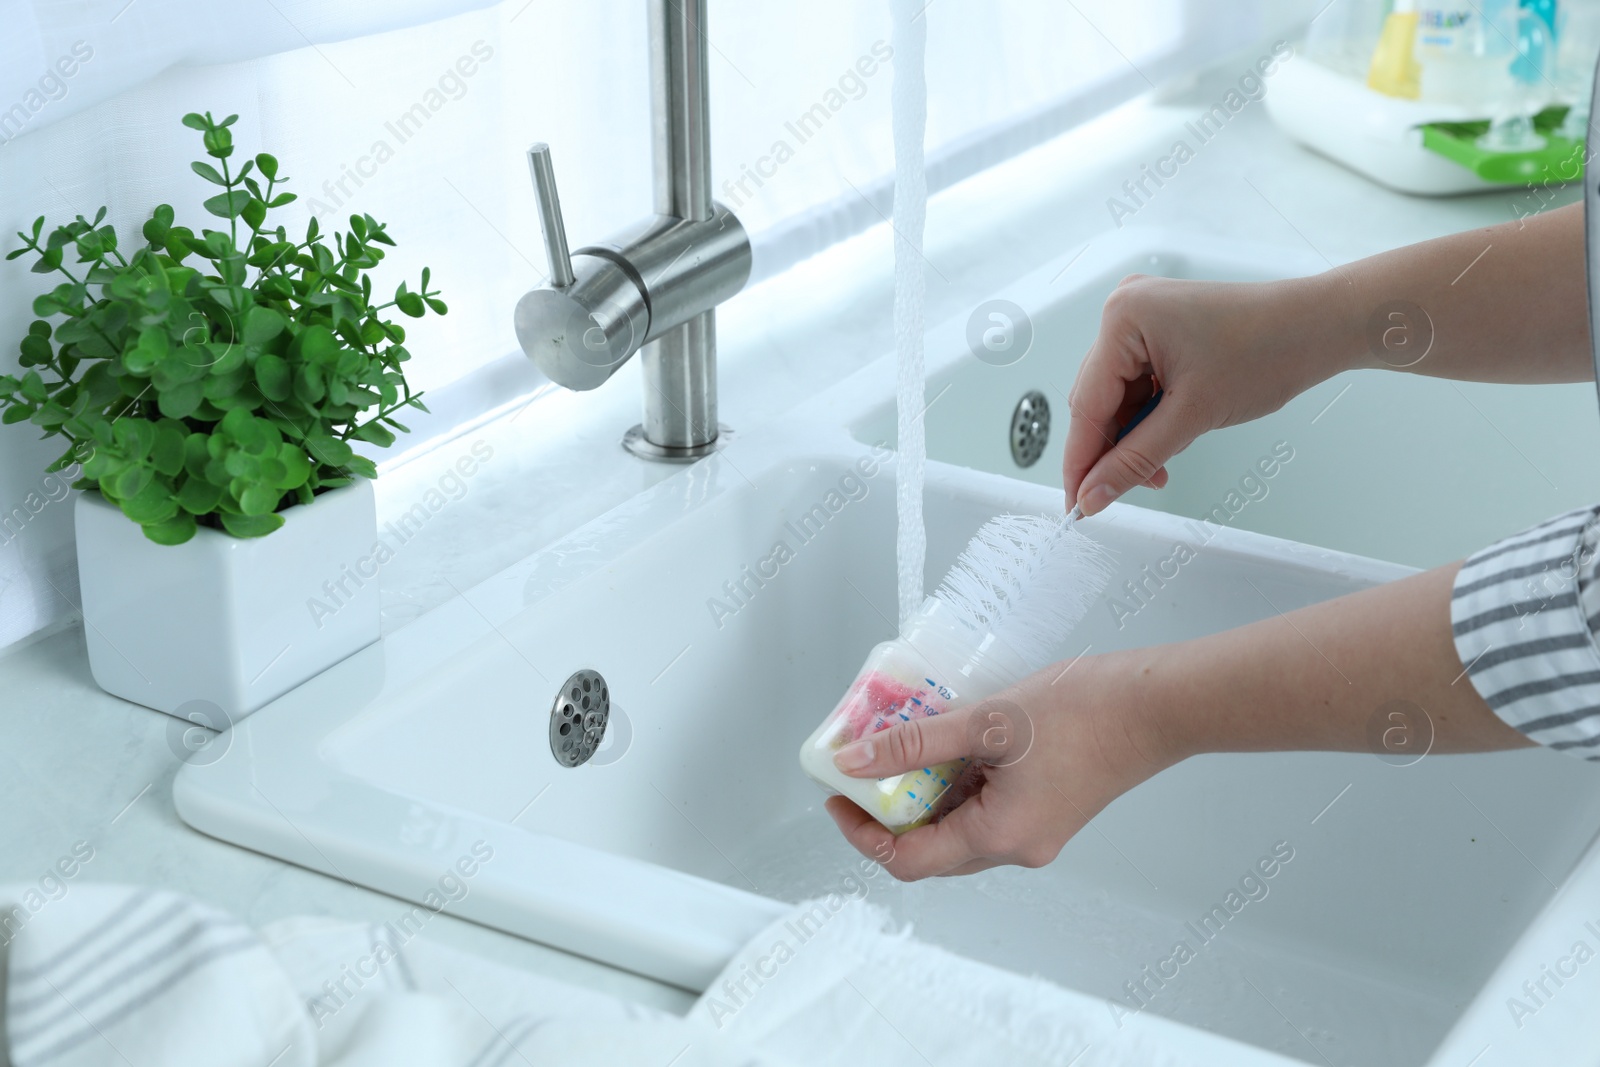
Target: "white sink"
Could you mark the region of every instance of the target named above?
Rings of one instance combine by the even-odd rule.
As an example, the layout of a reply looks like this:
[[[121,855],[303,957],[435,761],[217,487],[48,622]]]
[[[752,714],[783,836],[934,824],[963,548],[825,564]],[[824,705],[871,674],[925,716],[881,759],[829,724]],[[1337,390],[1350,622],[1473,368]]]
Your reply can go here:
[[[867,425],[894,375],[879,363],[721,454],[688,469],[430,613],[253,715],[180,773],[174,791],[181,817],[205,833],[416,902],[448,896],[451,913],[697,990],[789,901],[859,885],[859,857],[839,839],[794,754],[876,642],[890,636],[894,596],[893,463],[862,479],[876,454],[843,430]],[[1565,1062],[1597,982],[1550,1002],[1524,1030],[1510,1025],[1504,1001],[1584,934],[1584,895],[1600,892],[1600,864],[1590,846],[1600,819],[1600,790],[1590,768],[1557,753],[1529,751],[1391,765],[1372,755],[1215,756],[1189,761],[1116,801],[1048,867],[898,887],[880,873],[868,895],[915,922],[918,935],[968,955],[1060,983],[1109,1016],[1125,991],[1281,841],[1294,851],[1261,900],[1252,902],[1138,1013],[1119,1019],[1129,1033],[1157,1034],[1189,1063],[1465,1064],[1493,1045],[1487,1064]],[[1062,655],[1167,642],[1236,625],[1405,574],[1404,567],[1220,528],[1155,603],[1119,628],[1109,610],[1092,612]],[[979,524],[1000,511],[1060,511],[1060,490],[937,462],[928,471],[929,575],[940,575]],[[580,667],[602,672],[615,705],[612,745],[577,770],[557,765],[547,738],[555,689]],[[1083,526],[1118,553],[1121,581],[1205,534],[1180,517],[1121,505]],[[936,377],[959,364],[959,324],[941,332],[929,356]],[[794,555],[758,588],[748,577],[782,540]],[[744,581],[749,596],[731,597],[724,584]]]

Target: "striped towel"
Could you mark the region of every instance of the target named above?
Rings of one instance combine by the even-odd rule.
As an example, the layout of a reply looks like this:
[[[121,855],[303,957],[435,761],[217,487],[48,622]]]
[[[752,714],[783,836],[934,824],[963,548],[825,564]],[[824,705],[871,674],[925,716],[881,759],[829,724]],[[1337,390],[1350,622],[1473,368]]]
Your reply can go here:
[[[5,1006],[0,1067],[606,1067],[857,1067],[861,1064],[911,1063],[939,1067],[1001,1062],[1010,1067],[1164,1067],[1192,1060],[1256,1067],[1287,1063],[1282,1057],[1150,1015],[1128,1028],[1134,1010],[958,956],[914,938],[865,897],[865,884],[855,879],[855,891],[802,902],[740,949],[684,1018],[490,962],[405,933],[410,907],[395,901],[393,921],[364,925],[318,918],[285,919],[254,933],[215,909],[170,892],[77,883],[55,900],[41,900],[35,887],[0,887],[0,968]]]
[[[59,900],[40,899],[37,885],[0,888],[0,939],[6,943],[5,1032],[13,1067],[76,1067],[93,1064],[199,1064],[264,1066],[266,1049],[283,1052],[274,1067],[314,1064],[316,1042],[299,998],[256,933],[220,911],[168,892],[84,884],[71,886]]]
[[[1455,645],[1474,687],[1499,717],[1537,742],[1588,760],[1600,760],[1600,580],[1600,506],[1567,512],[1476,553],[1465,562],[1455,581],[1451,609]]]
[[[288,919],[254,931],[216,909],[175,893],[136,887],[75,883],[54,899],[40,895],[38,885],[0,886],[0,987],[6,1011],[0,1021],[0,1067],[508,1067],[641,1063],[685,1067],[761,1067],[779,1062],[753,1052],[745,1042],[669,1014],[484,960],[406,933],[411,908],[396,902],[394,921],[365,925],[315,918]]]

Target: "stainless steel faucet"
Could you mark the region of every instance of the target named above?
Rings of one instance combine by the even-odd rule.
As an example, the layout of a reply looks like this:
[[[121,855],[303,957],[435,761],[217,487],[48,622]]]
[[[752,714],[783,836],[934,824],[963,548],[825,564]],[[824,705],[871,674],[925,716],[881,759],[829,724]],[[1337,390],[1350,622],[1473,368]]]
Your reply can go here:
[[[643,422],[626,433],[623,444],[636,455],[664,461],[691,461],[708,454],[727,440],[727,428],[718,423],[715,307],[742,289],[751,271],[751,246],[743,227],[731,211],[711,198],[707,77],[706,0],[649,0],[655,213],[599,243],[569,252],[547,144],[535,144],[527,151],[549,266],[549,284],[525,294],[516,307],[515,326],[523,350],[551,380],[574,390],[599,387],[636,352],[641,352],[644,391]]]

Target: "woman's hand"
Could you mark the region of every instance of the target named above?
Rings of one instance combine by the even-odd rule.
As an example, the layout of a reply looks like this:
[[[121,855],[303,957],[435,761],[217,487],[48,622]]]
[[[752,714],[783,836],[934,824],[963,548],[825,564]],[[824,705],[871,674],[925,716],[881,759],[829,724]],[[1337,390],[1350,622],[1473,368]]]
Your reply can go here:
[[[1361,350],[1360,329],[1332,311],[1341,300],[1329,290],[1329,276],[1268,283],[1210,283],[1134,275],[1123,280],[1104,305],[1100,333],[1083,361],[1069,399],[1071,417],[1063,468],[1065,490],[1087,515],[1096,513],[1131,488],[1144,484],[1159,489],[1167,482],[1166,462],[1203,433],[1270,414],[1303,390],[1352,365]],[[1115,436],[1158,386],[1164,394],[1159,406],[1118,443]]]
[[[1004,863],[1036,868],[1052,861],[1067,841],[1111,800],[1182,758],[1167,748],[1141,707],[1134,672],[1124,659],[1112,654],[1049,667],[989,700],[947,714],[901,724],[839,750],[835,763],[854,777],[882,777],[969,755],[979,761],[954,788],[967,798],[937,822],[896,837],[845,797],[831,797],[825,806],[851,844],[902,880],[971,873]]]
[[[1571,382],[1592,380],[1582,203],[1514,221],[1399,248],[1306,278],[1264,283],[1215,283],[1132,276],[1121,283],[1105,304],[1099,335],[1084,360],[1070,397],[1071,419],[1063,470],[1066,492],[1090,515],[1135,486],[1166,484],[1165,463],[1202,433],[1272,413],[1295,395],[1344,370],[1360,367],[1487,382]],[[1116,434],[1153,393],[1152,375],[1165,393],[1159,406],[1118,444]],[[1404,352],[1389,351],[1387,328],[1399,313],[1411,332]]]

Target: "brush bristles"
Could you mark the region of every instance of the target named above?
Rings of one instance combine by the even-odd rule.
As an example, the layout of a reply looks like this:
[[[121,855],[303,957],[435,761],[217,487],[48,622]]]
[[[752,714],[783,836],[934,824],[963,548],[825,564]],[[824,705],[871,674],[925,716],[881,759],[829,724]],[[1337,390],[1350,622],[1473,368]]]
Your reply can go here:
[[[1110,551],[1060,518],[1002,514],[980,528],[934,594],[974,631],[994,633],[1035,670],[1047,665],[1112,577],[1113,563]]]

